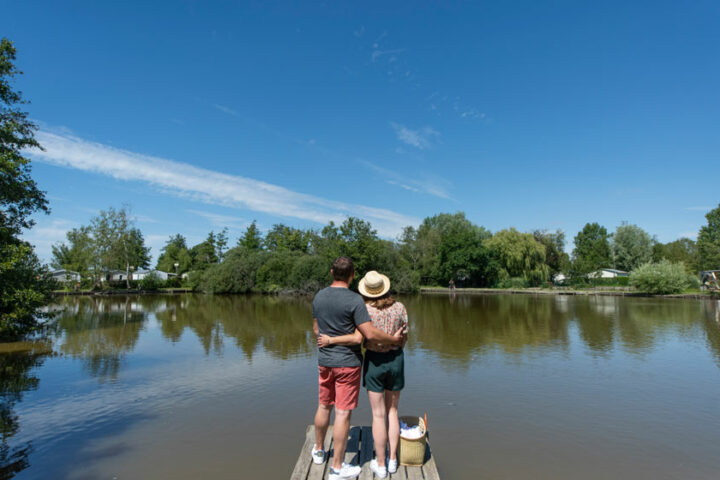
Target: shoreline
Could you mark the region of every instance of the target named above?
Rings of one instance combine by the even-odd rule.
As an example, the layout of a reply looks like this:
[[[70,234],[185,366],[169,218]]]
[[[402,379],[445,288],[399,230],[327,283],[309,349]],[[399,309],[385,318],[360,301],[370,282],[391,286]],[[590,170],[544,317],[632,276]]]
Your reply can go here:
[[[472,295],[556,295],[579,296],[610,296],[633,297],[695,299],[720,300],[720,293],[691,293],[669,294],[652,294],[623,290],[588,289],[584,290],[570,289],[547,289],[537,288],[515,289],[480,288],[455,288],[455,294]],[[124,290],[90,291],[56,291],[52,292],[52,297],[77,296],[111,296],[134,295],[173,295],[193,293],[204,294],[185,288],[174,288],[163,290],[142,290],[138,289]],[[448,288],[440,287],[420,287],[418,294],[426,294],[435,295],[452,293]],[[299,296],[304,294],[293,292],[277,292],[273,293],[249,292],[248,293],[226,294],[219,295],[268,295]]]
[[[176,294],[195,293],[192,289],[176,288],[171,289],[155,290],[143,290],[139,289],[119,290],[93,291],[54,291],[50,294],[54,297],[73,296],[102,296],[125,295],[151,295]]]
[[[589,289],[585,290],[569,289],[547,289],[537,288],[515,289],[479,288],[457,288],[453,291],[456,293],[479,295],[509,294],[518,295],[557,295],[580,296],[610,296],[664,298],[695,299],[703,299],[716,300],[720,299],[720,294],[708,293],[651,294],[626,290],[611,290]],[[448,288],[440,287],[420,287],[420,294],[449,294],[452,292]]]

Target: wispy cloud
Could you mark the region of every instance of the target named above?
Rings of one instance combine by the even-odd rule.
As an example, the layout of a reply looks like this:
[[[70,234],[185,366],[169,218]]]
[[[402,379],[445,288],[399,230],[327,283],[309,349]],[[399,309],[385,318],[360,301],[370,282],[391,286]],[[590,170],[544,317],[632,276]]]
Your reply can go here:
[[[146,182],[163,191],[200,202],[250,210],[280,217],[300,219],[323,224],[329,221],[341,222],[348,216],[356,216],[371,221],[382,236],[393,236],[400,232],[404,226],[419,224],[419,219],[386,209],[331,200],[290,190],[280,186],[249,178],[201,168],[189,164],[132,152],[89,141],[73,136],[54,133],[43,130],[37,134],[38,141],[45,147],[45,151],[33,150],[32,155],[38,160],[51,164],[109,176],[119,180]]]
[[[140,214],[132,214],[132,218],[137,222],[142,223],[158,223],[158,220],[148,216]]]
[[[426,194],[445,199],[452,199],[449,192],[452,186],[451,182],[443,178],[435,176],[429,176],[420,179],[416,178],[409,178],[406,174],[402,174],[380,166],[368,161],[361,161],[361,164],[377,173],[384,178],[386,183],[402,188],[409,191]]]
[[[392,56],[396,55],[405,51],[407,49],[401,48],[397,49],[382,50],[376,49],[372,51],[371,58],[371,62],[375,62],[382,57],[387,55],[391,55],[390,59],[394,58]]]
[[[700,211],[707,212],[713,209],[713,207],[707,206],[691,206],[689,207],[685,207],[685,210],[692,211]]]
[[[206,219],[214,226],[219,228],[242,229],[246,227],[249,222],[244,218],[226,215],[218,214],[211,212],[196,210],[192,209],[188,209],[187,212],[201,217]]]
[[[687,231],[683,232],[680,232],[678,238],[687,238],[695,240],[697,238],[698,232],[696,231]]]
[[[237,117],[240,117],[240,113],[234,110],[229,107],[219,104],[213,104],[212,106],[218,110],[229,115]]]
[[[409,128],[403,125],[392,122],[390,123],[395,132],[398,140],[404,143],[419,149],[425,149],[429,147],[433,138],[439,137],[439,132],[428,126],[415,130]]]

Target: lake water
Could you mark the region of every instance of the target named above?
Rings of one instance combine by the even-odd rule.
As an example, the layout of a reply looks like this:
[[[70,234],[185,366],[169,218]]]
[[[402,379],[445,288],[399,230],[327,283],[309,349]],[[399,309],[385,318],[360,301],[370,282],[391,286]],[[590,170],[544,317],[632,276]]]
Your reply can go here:
[[[408,308],[411,327],[406,353],[406,387],[401,397],[401,414],[428,414],[433,449],[442,479],[490,478],[495,479],[717,479],[720,469],[720,301],[614,297],[427,295],[400,298]],[[217,296],[187,295],[101,298],[73,297],[57,302],[64,310],[50,341],[0,345],[3,441],[0,459],[9,479],[8,464],[14,465],[18,479],[288,479],[317,403],[316,355],[308,299],[259,296]],[[371,417],[364,389],[352,423],[368,425]]]

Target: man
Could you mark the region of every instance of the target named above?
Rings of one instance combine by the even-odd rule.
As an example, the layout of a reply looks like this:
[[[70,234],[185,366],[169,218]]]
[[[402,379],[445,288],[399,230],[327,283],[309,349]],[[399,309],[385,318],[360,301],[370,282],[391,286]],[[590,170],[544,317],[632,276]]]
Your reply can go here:
[[[329,344],[320,349],[318,354],[319,374],[319,403],[315,418],[315,428],[316,440],[311,452],[314,463],[321,464],[325,461],[326,453],[323,449],[323,442],[328,428],[333,405],[336,409],[333,433],[334,455],[329,474],[329,480],[345,480],[357,477],[361,470],[359,466],[352,466],[343,462],[349,430],[352,410],[357,407],[360,386],[362,357],[360,345],[361,337],[357,335],[357,344],[349,345],[333,344],[331,338]],[[402,344],[403,338],[401,329],[393,335],[389,335],[373,326],[364,302],[361,296],[348,289],[354,277],[354,265],[349,257],[339,257],[333,262],[331,270],[333,281],[331,285],[317,293],[313,301],[313,329],[316,336],[323,334],[333,337],[352,334],[358,330],[366,339],[387,344]]]

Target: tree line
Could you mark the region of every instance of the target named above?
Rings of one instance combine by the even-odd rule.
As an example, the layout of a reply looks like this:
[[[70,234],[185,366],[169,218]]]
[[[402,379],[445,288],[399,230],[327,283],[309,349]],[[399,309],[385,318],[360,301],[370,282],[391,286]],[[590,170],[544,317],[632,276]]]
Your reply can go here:
[[[418,227],[407,226],[395,240],[381,238],[369,222],[351,216],[339,225],[332,222],[320,229],[301,229],[277,223],[264,234],[253,221],[233,245],[229,245],[228,231],[212,232],[201,243],[190,246],[182,234],[171,235],[159,254],[155,268],[182,276],[187,273],[185,285],[197,290],[212,293],[227,293],[296,291],[313,292],[330,282],[328,267],[334,258],[344,254],[354,259],[359,274],[375,269],[389,275],[397,292],[415,292],[421,285],[446,286],[450,280],[462,287],[529,287],[547,285],[561,272],[573,283],[590,282],[588,275],[604,267],[633,272],[643,265],[667,262],[681,269],[685,278],[699,270],[720,267],[720,206],[707,214],[708,224],[701,229],[697,241],[685,238],[662,244],[637,225],[623,223],[612,233],[597,223],[589,223],[573,238],[574,248],[571,254],[566,253],[565,233],[559,230],[523,232],[510,228],[494,232],[474,224],[462,213],[443,213],[425,218]],[[149,248],[144,245],[142,233],[134,226],[127,208],[110,208],[91,219],[90,224],[68,231],[66,242],[53,246],[53,266],[77,271],[94,281],[106,269],[148,268],[150,259]]]

